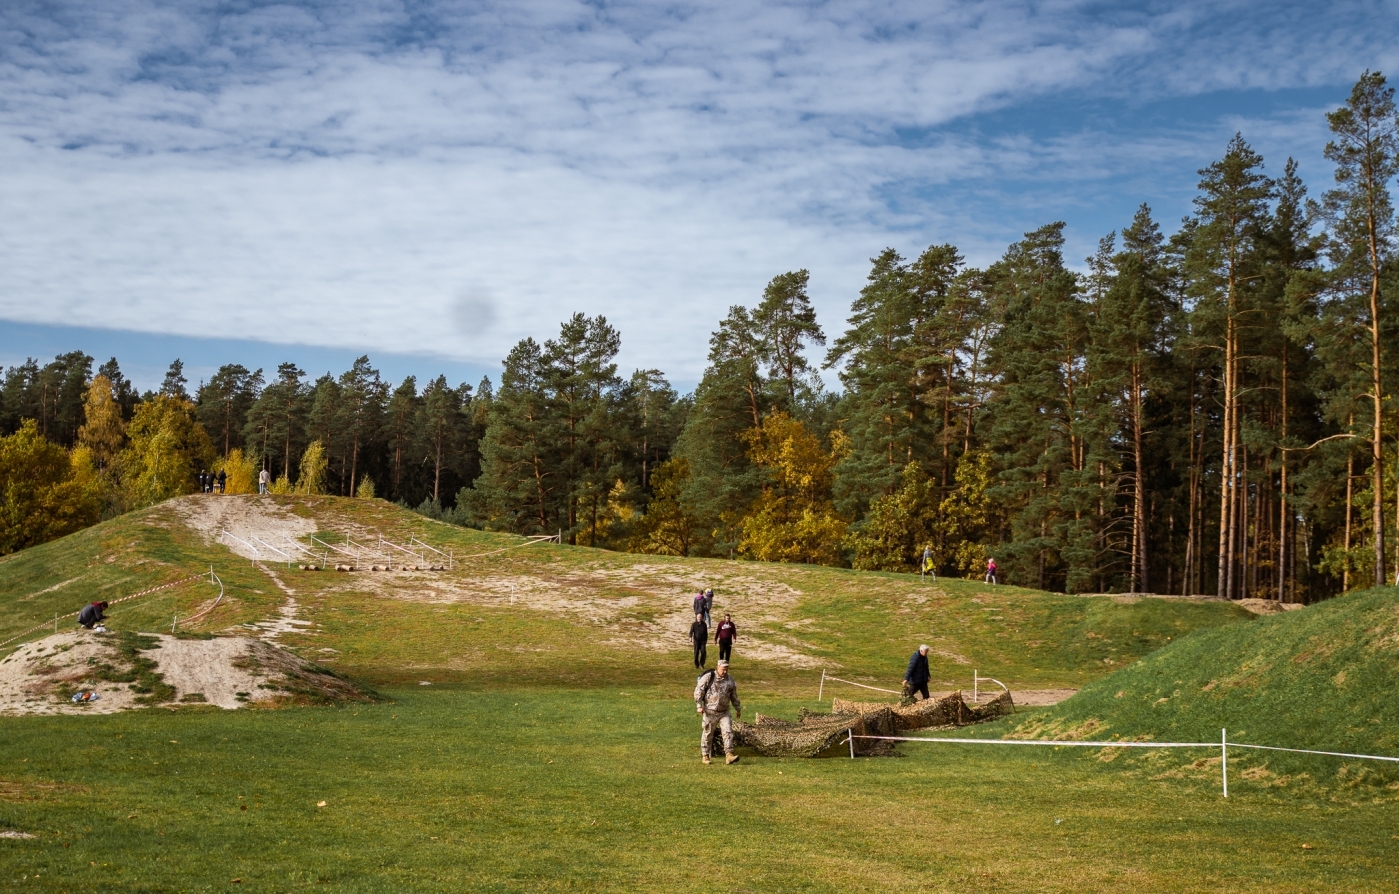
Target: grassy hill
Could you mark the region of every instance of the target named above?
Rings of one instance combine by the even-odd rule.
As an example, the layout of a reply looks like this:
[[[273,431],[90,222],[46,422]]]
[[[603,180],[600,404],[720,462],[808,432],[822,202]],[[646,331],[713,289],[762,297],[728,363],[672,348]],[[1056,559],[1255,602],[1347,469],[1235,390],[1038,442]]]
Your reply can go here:
[[[741,630],[736,656],[774,693],[804,694],[816,685],[822,668],[847,678],[896,689],[907,657],[921,641],[930,644],[935,686],[969,688],[973,669],[1018,688],[1076,687],[1192,631],[1251,619],[1245,611],[1222,603],[1075,597],[961,580],[921,583],[916,576],[749,562],[631,555],[558,545],[527,545],[522,538],[462,529],[426,519],[384,502],[334,498],[192,497],[120,517],[69,537],[0,559],[0,640],[96,599],[113,598],[215,567],[227,587],[226,600],[194,628],[216,632],[277,617],[292,596],[298,618],[312,623],[305,633],[288,632],[279,641],[377,685],[426,680],[492,686],[645,684],[668,687],[689,663],[685,637],[693,590],[706,586],[716,589],[716,613],[732,612]],[[255,565],[215,540],[223,526],[251,528],[298,521],[328,542],[372,542],[380,535],[402,543],[414,535],[460,558],[450,573],[303,572],[271,561]],[[119,629],[168,629],[175,616],[188,617],[209,604],[218,589],[207,583],[188,585],[113,607],[110,614]]]
[[[1020,728],[1021,734],[1137,738],[1183,741],[1218,741],[1221,729],[1227,729],[1230,741],[1367,754],[1399,755],[1399,638],[1399,590],[1385,587],[1350,594],[1294,612],[1268,616],[1251,623],[1198,631],[1087,687],[1075,697]],[[1334,780],[1348,785],[1399,780],[1392,765],[1239,751],[1237,761],[1255,781],[1285,784],[1297,777]],[[1156,762],[1169,763],[1173,756],[1153,755]]]

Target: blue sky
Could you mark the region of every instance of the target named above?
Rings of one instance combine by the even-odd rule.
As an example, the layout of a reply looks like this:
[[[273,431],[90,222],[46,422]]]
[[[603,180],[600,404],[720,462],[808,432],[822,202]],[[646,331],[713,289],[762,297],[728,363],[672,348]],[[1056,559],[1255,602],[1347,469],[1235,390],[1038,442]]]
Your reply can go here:
[[[622,368],[659,367],[685,389],[702,373],[708,335],[732,303],[753,303],[773,274],[804,267],[826,332],[837,335],[874,254],[891,245],[912,256],[931,243],[954,242],[972,263],[988,263],[1025,230],[1064,219],[1072,258],[1081,258],[1146,200],[1168,232],[1189,209],[1197,174],[1239,129],[1277,172],[1292,154],[1315,195],[1328,185],[1324,112],[1340,104],[1362,69],[1399,69],[1399,2],[1270,3],[880,2],[779,3],[431,2],[288,3],[6,2],[0,11],[0,365],[73,347],[120,358],[144,386],[178,353],[197,379],[225,361],[270,367],[285,357],[312,372],[366,350],[390,374],[496,375],[500,360],[519,337],[547,338],[572,311],[606,315],[623,333]]]

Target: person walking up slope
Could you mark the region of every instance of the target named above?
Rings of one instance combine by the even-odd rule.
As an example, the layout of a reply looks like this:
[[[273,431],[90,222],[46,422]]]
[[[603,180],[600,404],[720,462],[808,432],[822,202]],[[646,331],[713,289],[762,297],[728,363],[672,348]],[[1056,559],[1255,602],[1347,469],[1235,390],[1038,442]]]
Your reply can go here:
[[[985,582],[993,585],[997,585],[997,567],[993,558],[988,558],[985,578]]]
[[[701,675],[697,680],[695,692],[696,712],[702,717],[701,732],[701,749],[702,763],[710,765],[713,734],[717,726],[720,732],[726,757],[725,764],[731,764],[740,760],[734,752],[732,721],[729,714],[730,706],[735,710],[737,718],[741,719],[742,709],[735,680],[729,674],[727,661],[720,660],[715,670]]]
[[[726,614],[715,632],[715,640],[719,647],[719,660],[724,661],[730,661],[733,643],[736,637],[737,630],[736,626],[732,621],[730,615]]]
[[[696,613],[694,621],[690,627],[688,635],[692,642],[694,653],[694,667],[703,668],[707,663],[707,653],[708,627],[705,625],[701,614]]]

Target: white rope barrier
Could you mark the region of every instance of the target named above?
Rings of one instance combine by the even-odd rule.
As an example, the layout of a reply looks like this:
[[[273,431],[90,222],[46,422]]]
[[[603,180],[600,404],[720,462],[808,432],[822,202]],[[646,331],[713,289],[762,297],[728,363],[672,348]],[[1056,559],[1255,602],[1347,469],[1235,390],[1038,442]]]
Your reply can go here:
[[[900,691],[886,689],[867,685],[834,677],[829,675],[823,670],[821,684],[818,694],[818,701],[821,700],[824,688],[824,681],[829,680],[870,690],[897,695],[903,695]]]
[[[1223,797],[1228,798],[1227,768],[1228,764],[1227,750],[1230,746],[1247,749],[1337,757],[1399,763],[1399,757],[1280,747],[1227,741],[1227,730],[1222,729],[1220,743],[1182,742],[1049,740],[1032,740],[988,739],[854,735],[852,730],[848,737],[852,760],[855,755],[853,743],[855,739],[885,741],[985,745],[1113,748],[1182,749],[1220,748],[1221,753],[1221,777]]]
[[[204,578],[204,572],[165,584],[160,585],[117,599],[109,601],[109,605],[114,605],[186,583]],[[45,621],[0,643],[0,647],[3,647],[41,629],[46,628],[52,623],[56,624],[57,620],[76,617],[82,612],[79,610],[65,615],[57,616],[54,621]]]
[[[534,545],[545,542],[560,542],[560,537],[557,535],[540,535],[529,538],[526,542],[486,552],[460,557],[464,560],[472,559],[486,556],[526,546]]]

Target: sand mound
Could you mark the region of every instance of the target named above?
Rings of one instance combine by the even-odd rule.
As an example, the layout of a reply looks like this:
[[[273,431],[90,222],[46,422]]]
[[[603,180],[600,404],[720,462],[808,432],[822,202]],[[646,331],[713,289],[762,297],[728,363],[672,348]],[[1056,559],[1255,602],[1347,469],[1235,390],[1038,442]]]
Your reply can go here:
[[[367,695],[352,684],[326,670],[272,644],[245,637],[182,639],[166,635],[117,633],[98,634],[84,631],[57,634],[26,644],[0,662],[0,714],[111,713],[125,709],[157,705],[206,704],[231,709],[250,704],[323,703],[368,699]],[[73,703],[74,693],[96,692],[98,700]]]

